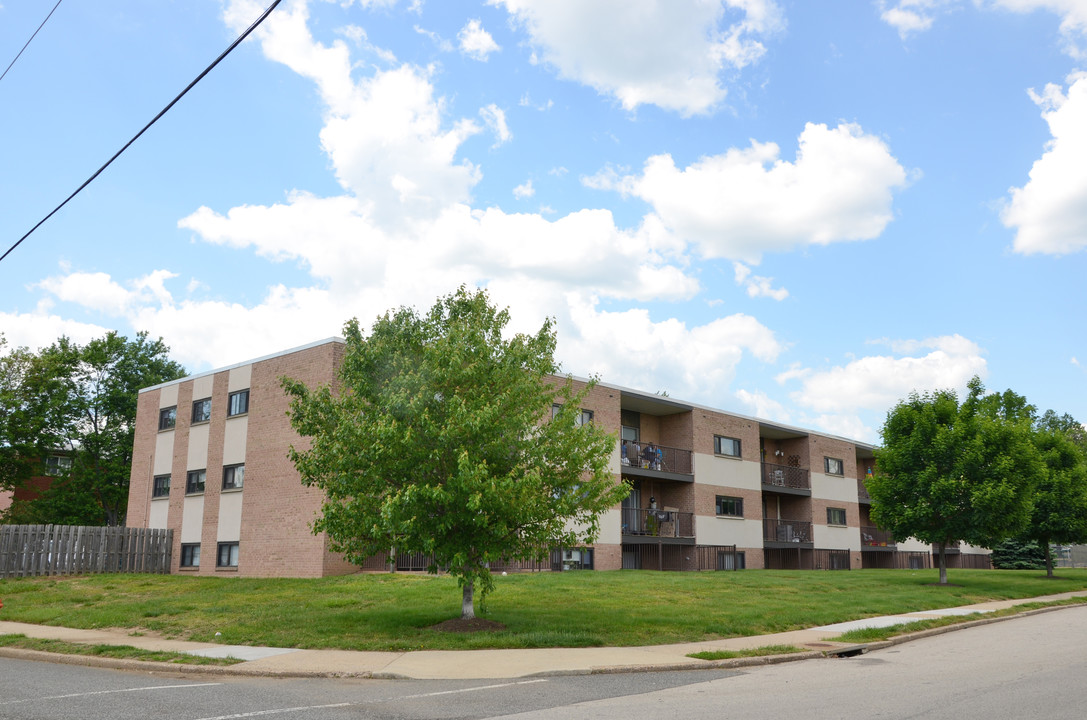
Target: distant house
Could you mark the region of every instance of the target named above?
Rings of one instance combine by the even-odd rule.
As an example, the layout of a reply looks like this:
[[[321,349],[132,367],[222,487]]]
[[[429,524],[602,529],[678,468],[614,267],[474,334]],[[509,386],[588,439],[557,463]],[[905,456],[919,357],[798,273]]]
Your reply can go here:
[[[603,514],[599,540],[591,546],[563,549],[551,559],[554,568],[699,570],[757,568],[800,569],[932,568],[932,548],[914,540],[898,544],[871,522],[864,480],[874,464],[874,447],[861,442],[724,411],[601,382],[587,396],[580,421],[600,424],[617,438],[610,465],[616,482],[625,481],[634,489],[625,501]],[[173,572],[308,577],[350,573],[360,570],[329,549],[328,538],[310,531],[324,498],[318,489],[304,487],[286,454],[290,445],[303,442],[288,424],[288,401],[278,380],[286,375],[311,385],[333,384],[345,350],[342,339],[329,339],[140,391],[127,518],[128,526],[174,529]],[[989,567],[988,551],[961,544],[949,559],[952,567]],[[425,566],[417,557],[397,557],[403,570]],[[377,559],[365,569],[384,569]]]
[[[48,489],[55,477],[67,474],[72,465],[71,453],[65,450],[58,449],[47,454],[42,460],[41,474],[30,478],[26,483],[13,491],[0,492],[0,517],[16,502],[21,502],[31,501],[39,497],[41,493]]]

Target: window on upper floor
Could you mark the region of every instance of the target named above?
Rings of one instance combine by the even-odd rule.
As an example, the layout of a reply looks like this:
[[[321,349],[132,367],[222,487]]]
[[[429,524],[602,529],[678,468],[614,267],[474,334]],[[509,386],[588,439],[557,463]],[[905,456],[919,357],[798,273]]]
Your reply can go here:
[[[582,409],[579,415],[574,418],[575,425],[582,426],[592,422],[594,415],[592,410]],[[555,402],[552,407],[552,418],[556,417],[562,409],[563,405]]]
[[[176,424],[177,409],[176,406],[160,409],[159,414],[159,419],[158,430],[166,430],[173,429]]]
[[[248,389],[230,393],[228,400],[228,417],[244,414],[248,413],[249,401],[249,390]]]
[[[739,497],[723,496],[718,495],[716,498],[716,515],[720,516],[735,517],[743,517],[743,499]]]
[[[238,464],[224,467],[223,474],[222,490],[242,489],[243,485],[245,468],[244,464]]]
[[[186,485],[186,494],[197,494],[205,492],[206,474],[206,470],[196,470],[188,471]]]
[[[152,498],[168,497],[170,491],[171,475],[169,474],[155,476],[153,480]]]
[[[715,436],[714,441],[714,450],[715,454],[733,457],[741,457],[741,441],[736,438],[721,436]]]
[[[180,566],[184,568],[198,568],[200,565],[200,553],[201,547],[199,543],[193,544],[181,544],[181,555]]]
[[[836,475],[840,476],[844,474],[844,465],[842,460],[836,458],[824,457],[825,474],[832,475]]]
[[[830,525],[844,526],[847,524],[846,515],[846,510],[843,508],[827,507],[827,524]]]
[[[49,456],[44,459],[44,470],[45,474],[53,476],[65,475],[69,472],[72,466],[72,458],[68,456]]]
[[[222,568],[238,568],[239,542],[220,542],[218,545],[217,559],[216,566]]]
[[[191,422],[194,424],[202,422],[206,422],[210,420],[211,410],[211,398],[206,398],[193,402],[192,415]]]

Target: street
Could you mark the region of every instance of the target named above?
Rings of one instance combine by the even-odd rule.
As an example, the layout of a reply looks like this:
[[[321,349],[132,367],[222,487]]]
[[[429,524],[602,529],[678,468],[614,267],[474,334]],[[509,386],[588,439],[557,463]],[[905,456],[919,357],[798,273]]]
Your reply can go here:
[[[262,717],[308,720],[355,718],[483,718],[516,717],[520,720],[611,718],[841,718],[846,717],[987,719],[1036,717],[1082,719],[1087,693],[1082,678],[1087,676],[1087,607],[1081,606],[957,631],[850,658],[811,660],[731,671],[724,670],[537,678],[491,681],[416,681],[240,678],[123,672],[0,658],[0,717],[14,720],[76,718],[86,720],[160,717],[193,720]]]

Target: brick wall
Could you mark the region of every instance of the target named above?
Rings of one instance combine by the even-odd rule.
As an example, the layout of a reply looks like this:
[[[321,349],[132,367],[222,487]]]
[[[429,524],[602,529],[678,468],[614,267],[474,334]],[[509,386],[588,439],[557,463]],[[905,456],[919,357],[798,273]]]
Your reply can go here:
[[[156,441],[160,390],[139,393],[137,405],[137,416],[135,424],[132,468],[130,474],[129,497],[125,524],[132,527],[147,527],[153,475],[152,467]]]

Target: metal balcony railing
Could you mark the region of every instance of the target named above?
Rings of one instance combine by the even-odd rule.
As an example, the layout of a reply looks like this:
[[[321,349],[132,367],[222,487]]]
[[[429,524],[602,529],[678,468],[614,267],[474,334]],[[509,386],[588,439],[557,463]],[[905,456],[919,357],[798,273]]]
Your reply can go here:
[[[632,441],[623,440],[621,444],[621,463],[623,467],[631,467],[682,474],[693,474],[692,457],[692,452],[688,450]]]
[[[670,510],[657,510],[633,508],[622,508],[622,534],[659,537],[688,538],[694,538],[694,514],[689,512],[682,512]]]
[[[812,542],[812,522],[774,519],[763,519],[765,542],[783,542],[806,543]]]
[[[803,489],[810,490],[809,472],[807,469],[767,463],[762,463],[762,481],[763,485],[797,489]]]
[[[866,547],[893,547],[895,543],[890,532],[878,528],[873,526],[861,526],[862,545]]]

